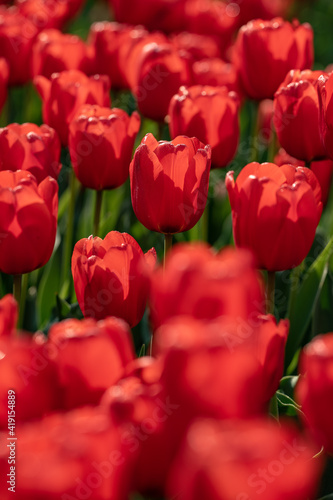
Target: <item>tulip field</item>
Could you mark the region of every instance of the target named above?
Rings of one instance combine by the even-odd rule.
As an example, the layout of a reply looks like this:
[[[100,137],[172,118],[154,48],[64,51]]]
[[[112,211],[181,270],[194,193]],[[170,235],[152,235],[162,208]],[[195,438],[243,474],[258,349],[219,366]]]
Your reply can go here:
[[[321,0],[0,0],[0,500],[33,500],[333,500],[333,1]]]

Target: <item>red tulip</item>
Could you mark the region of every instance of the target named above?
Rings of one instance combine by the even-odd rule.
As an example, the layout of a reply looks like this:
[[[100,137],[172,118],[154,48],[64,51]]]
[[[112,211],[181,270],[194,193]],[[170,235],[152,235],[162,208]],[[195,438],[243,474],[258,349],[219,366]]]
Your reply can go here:
[[[53,73],[69,70],[80,70],[86,73],[89,69],[89,64],[87,50],[85,43],[77,36],[69,34],[64,34],[60,31],[55,29],[48,29],[41,32],[37,37],[32,50],[32,76],[42,75],[49,79]]]
[[[324,335],[320,335],[314,338],[303,350],[300,360],[300,365],[299,369],[301,376],[296,387],[296,395],[297,399],[302,406],[302,410],[304,413],[304,423],[308,426],[319,445],[323,445],[326,452],[333,454],[333,431],[332,427],[333,409],[333,380],[332,376],[333,370],[333,333],[329,333]]]
[[[271,19],[275,17],[281,17],[286,18],[291,5],[295,0],[273,0],[275,1],[267,0],[242,0],[242,3],[239,2],[240,15],[240,19],[241,25],[245,24],[249,21],[259,18],[264,19]]]
[[[189,317],[178,317],[171,320],[160,327],[155,333],[154,342],[155,349],[162,358],[164,365],[162,380],[166,393],[174,404],[180,404],[179,412],[189,423],[191,419],[200,416],[209,416],[217,418],[243,418],[264,413],[266,406],[266,400],[261,379],[263,374],[258,360],[246,342],[230,346],[229,325],[223,318],[214,322],[199,321]]]
[[[22,171],[12,172],[3,170],[0,174],[0,205],[1,209],[0,230],[0,271],[10,274],[20,274],[30,272],[46,264],[51,256],[55,241],[57,225],[58,199],[58,184],[53,178],[47,177],[38,185],[34,176],[27,172]]]
[[[207,200],[211,151],[210,146],[205,146],[197,139],[180,136],[169,142],[157,141],[152,134],[147,134],[136,151],[130,167],[131,195],[134,212],[141,223],[150,230],[171,234],[185,231],[193,227],[199,220],[204,210]]]
[[[333,160],[333,114],[332,110],[333,94],[333,72],[328,75],[324,75],[320,77],[318,81],[319,85],[318,89],[320,104],[320,119],[321,135],[326,151],[327,155]]]
[[[9,85],[18,85],[26,83],[31,77],[30,63],[31,59],[32,46],[35,38],[38,33],[38,28],[28,19],[22,16],[17,8],[10,8],[0,7],[1,24],[0,27],[0,57],[5,58],[9,66]]]
[[[150,305],[153,324],[156,328],[174,316],[187,315],[199,319],[215,319],[222,315],[238,320],[240,325],[252,318],[256,319],[258,315],[264,311],[264,298],[259,276],[255,269],[253,258],[249,252],[243,250],[225,249],[217,255],[207,246],[197,244],[195,245],[179,245],[171,251],[166,261],[165,272],[160,268],[153,273],[151,278]]]
[[[217,40],[207,35],[202,35],[193,33],[185,32],[174,34],[171,37],[171,41],[177,49],[185,51],[190,54],[194,61],[205,59],[218,58],[220,55],[220,49]]]
[[[62,29],[67,21],[75,15],[81,7],[84,1],[85,0],[65,0],[67,1],[59,0],[16,0],[16,3],[19,9],[20,13],[32,22],[38,31],[45,29]]]
[[[59,162],[61,150],[60,141],[57,134],[53,129],[46,125],[38,126],[32,123],[25,123],[21,125],[14,123],[0,129],[0,171],[5,170],[15,171],[19,169],[29,172],[34,175],[38,183],[50,176],[57,179],[62,165]]]
[[[72,260],[72,271],[75,290],[79,304],[84,316],[102,320],[108,316],[115,316],[123,319],[128,322],[131,327],[135,326],[142,318],[146,305],[148,291],[147,274],[148,268],[154,267],[156,260],[156,251],[152,249],[144,255],[138,243],[129,234],[112,231],[103,239],[91,236],[87,239],[82,239],[75,244]]]
[[[0,111],[1,111],[6,101],[7,97],[7,88],[9,76],[9,66],[5,58],[0,58]]]
[[[263,498],[273,500],[302,500],[315,497],[322,471],[322,460],[312,458],[319,450],[295,428],[284,423],[278,425],[270,420],[258,419],[245,421],[230,421],[200,420],[194,423],[189,429],[178,457],[174,463],[168,487],[168,498],[176,498],[180,500],[251,500],[259,500]]]
[[[233,172],[227,172],[226,181],[232,212],[234,238],[236,246],[251,249],[257,260],[258,267],[272,271],[276,271],[290,269],[299,265],[307,255],[314,241],[315,233],[322,211],[321,192],[319,184],[314,174],[308,168],[289,165],[278,166],[271,163],[251,163],[244,167],[235,182],[233,176]]]
[[[239,101],[235,93],[229,93],[226,87],[192,86],[194,87],[181,87],[176,95],[171,99],[168,112],[170,119],[169,125],[171,138],[175,138],[179,135],[193,136],[198,138],[202,143],[211,145],[212,150],[212,166],[217,167],[225,167],[232,159],[236,152],[239,138],[239,120],[238,116],[239,108]]]
[[[319,159],[325,157],[326,153],[320,136],[319,123],[319,118],[318,79],[323,73],[320,71],[313,71],[307,70],[303,71],[293,70],[288,73],[286,77],[275,94],[274,103],[274,123],[279,141],[282,147],[292,156],[308,162],[314,159]]]
[[[69,319],[53,326],[49,333],[47,345],[52,359],[55,364],[60,386],[63,394],[63,406],[67,409],[85,405],[97,405],[106,389],[116,383],[124,375],[126,367],[134,358],[134,352],[131,334],[127,323],[117,318],[109,318],[103,321],[97,322],[92,319],[81,320]]]
[[[192,65],[193,80],[196,85],[219,86],[223,86],[227,87],[229,91],[235,91],[241,97],[241,92],[238,79],[238,74],[233,64],[228,63],[218,58],[211,58],[209,59],[204,59],[194,62],[193,67]]]
[[[147,117],[157,121],[163,121],[168,112],[168,108],[171,97],[176,93],[181,85],[188,85],[190,81],[190,73],[189,64],[179,51],[170,43],[161,45],[155,43],[151,43],[144,48],[137,63],[137,73],[132,91],[137,101],[138,107],[141,113]]]
[[[0,301],[0,337],[11,337],[15,330],[16,324],[18,317],[18,310],[16,301],[12,295],[5,295]]]
[[[109,0],[110,6],[112,7],[116,21],[136,25],[143,25],[151,30],[160,30],[168,32],[181,31],[184,27],[184,7],[187,0],[146,0],[145,7],[143,10],[141,0],[129,0],[125,3],[121,0]]]
[[[33,337],[22,334],[18,337],[0,335],[0,350],[1,354],[0,365],[0,429],[8,429],[8,390],[15,391],[15,423],[38,418],[59,408],[60,396],[54,363],[50,359],[48,350],[45,346],[45,339],[42,334]]]
[[[104,75],[96,75],[92,77],[88,77],[79,70],[71,70],[53,74],[50,80],[43,76],[37,76],[34,80],[35,85],[43,101],[43,120],[57,131],[63,145],[68,145],[68,131],[69,125],[80,107],[84,104],[97,104],[101,106],[110,106],[110,98],[109,94],[110,86],[110,82],[108,77]]]
[[[313,32],[309,24],[300,25],[297,20],[292,23],[284,21],[280,18],[276,18],[270,21],[265,21],[258,19],[250,22],[241,28],[238,34],[233,54],[234,63],[239,72],[242,85],[247,96],[253,99],[261,100],[267,98],[272,98],[290,69],[306,69],[311,67],[313,60]]]
[[[128,478],[132,467],[133,457],[127,450],[120,431],[113,423],[110,415],[98,408],[81,408],[70,412],[55,414],[28,424],[17,427],[18,442],[15,455],[16,479],[15,494],[8,490],[7,480],[0,483],[0,495],[3,500],[9,500],[14,496],[16,500],[71,500],[75,499],[106,500],[110,498],[121,500],[130,497]],[[5,478],[9,472],[8,455],[3,453],[0,457],[0,466],[1,476]],[[2,441],[8,432],[1,435]]]
[[[272,138],[272,132],[274,131],[273,118],[274,109],[273,108],[273,100],[269,99],[265,99],[260,102],[258,109],[258,139],[259,143],[268,146]]]
[[[332,181],[333,175],[333,161],[329,159],[322,160],[316,161],[311,162],[310,167],[316,176],[321,188],[322,200],[324,207],[326,205],[329,197]],[[305,162],[297,159],[287,154],[285,150],[281,148],[278,152],[274,159],[274,163],[279,166],[284,164],[289,163],[295,166],[305,166]]]
[[[95,105],[85,105],[80,108],[76,117],[69,126],[69,148],[72,162],[75,173],[80,182],[86,187],[98,190],[115,188],[121,185],[127,180],[135,139],[140,127],[140,116],[135,111],[130,118],[125,111],[115,108],[111,109]]]

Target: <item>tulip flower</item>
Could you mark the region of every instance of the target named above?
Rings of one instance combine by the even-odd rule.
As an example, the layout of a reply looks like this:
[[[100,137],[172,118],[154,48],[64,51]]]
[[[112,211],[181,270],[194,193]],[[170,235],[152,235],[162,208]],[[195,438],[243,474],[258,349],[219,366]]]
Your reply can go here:
[[[319,118],[318,79],[323,73],[321,71],[299,70],[293,70],[288,73],[286,77],[275,94],[274,103],[274,123],[278,138],[281,145],[291,156],[309,162],[315,159],[320,159],[326,156],[325,149],[320,136]]]
[[[170,118],[169,124],[170,134],[172,138],[182,135],[197,137],[202,143],[211,145],[212,151],[212,166],[217,167],[225,167],[232,159],[236,152],[239,138],[239,100],[235,93],[231,93],[224,87],[194,86],[192,87],[181,87],[176,95],[173,96],[170,102],[168,114]]]
[[[107,189],[113,189],[123,184],[129,176],[129,168],[135,139],[140,127],[140,116],[135,111],[130,118],[125,111],[116,108],[112,109],[95,105],[85,105],[80,108],[76,117],[69,125],[69,149],[75,174],[83,186],[96,190]]]
[[[302,350],[299,369],[301,376],[296,387],[296,398],[301,405],[304,413],[304,423],[310,430],[319,445],[324,445],[326,453],[333,454],[333,431],[332,427],[333,409],[333,381],[332,377],[333,363],[333,333],[317,336]]]
[[[156,263],[156,251],[152,249],[144,255],[140,247],[133,237],[125,233],[120,233],[112,230],[103,240],[97,237],[79,240],[75,245],[72,258],[72,271],[75,290],[79,305],[85,317],[89,317],[102,320],[108,316],[114,316],[124,319],[132,327],[139,323],[142,318],[146,305],[148,290],[148,272]]]
[[[38,33],[37,27],[28,19],[22,16],[17,8],[8,9],[1,5],[0,10],[1,21],[0,28],[0,58],[5,58],[9,66],[9,85],[20,85],[25,83],[30,79],[31,75],[30,63],[31,59],[32,46],[35,38]]]
[[[202,498],[206,500],[258,500],[262,498],[273,500],[302,500],[316,497],[323,466],[322,460],[312,458],[318,451],[313,443],[301,435],[297,429],[289,424],[283,423],[279,425],[269,420],[262,419],[230,421],[220,421],[203,419],[193,423],[188,430],[170,476],[167,492],[168,498],[176,498],[180,500],[198,500]]]
[[[333,162],[330,158],[311,162],[309,166],[317,178],[321,188],[323,206],[326,206],[329,196],[332,182],[333,174]],[[274,159],[274,163],[279,166],[284,164],[289,163],[297,167],[298,166],[305,167],[305,162],[289,155],[286,152],[282,147],[280,149]]]
[[[83,4],[84,0],[71,0],[67,1],[51,0],[18,0],[17,2],[19,11],[22,15],[33,22],[39,30],[46,29],[57,29],[62,30],[67,21],[74,17]]]
[[[9,76],[9,67],[7,62],[4,58],[0,58],[0,111],[1,111],[6,101],[7,97],[7,88]]]
[[[20,445],[16,447],[15,460],[16,473],[15,500],[40,499],[54,500],[59,499],[66,500],[86,497],[92,500],[99,500],[108,498],[119,499],[128,498],[130,493],[129,489],[128,478],[132,470],[134,455],[130,453],[122,439],[123,431],[112,423],[112,416],[98,408],[85,407],[69,412],[56,413],[17,428]],[[2,481],[0,485],[0,494],[2,499],[8,500],[13,493],[8,491],[9,483]],[[8,471],[8,456],[2,453],[0,457],[0,466],[1,474]]]
[[[318,79],[319,85],[318,91],[320,102],[320,121],[321,135],[326,151],[327,155],[333,160],[333,114],[332,110],[333,94],[333,72],[328,75],[323,75]]]
[[[53,178],[47,177],[38,185],[35,177],[28,172],[21,171],[13,172],[3,170],[0,174],[0,205],[1,209],[0,228],[0,271],[10,274],[21,274],[30,272],[46,264],[51,256],[55,241],[57,225],[58,199],[58,184]]]
[[[68,143],[68,132],[69,125],[80,107],[84,104],[97,104],[101,106],[110,106],[110,98],[109,94],[110,86],[110,82],[108,77],[104,75],[96,75],[92,77],[88,77],[79,70],[70,70],[59,73],[54,73],[49,80],[42,75],[35,77],[34,81],[36,88],[40,95],[43,101],[43,120],[58,132],[61,142],[65,147]]]
[[[278,166],[271,163],[251,163],[243,168],[236,181],[234,181],[233,172],[228,172],[226,179],[226,186],[228,191],[232,212],[234,238],[236,246],[251,249],[257,260],[258,267],[272,272],[289,269],[298,266],[308,254],[314,240],[316,230],[322,212],[321,189],[315,176],[308,168],[289,165]]]
[[[209,59],[203,59],[193,63],[192,70],[193,75],[192,77],[194,84],[199,85],[216,86],[214,87],[225,86],[230,91],[234,91],[241,97],[241,90],[240,88],[238,74],[233,64],[226,62],[219,58],[211,58]]]
[[[162,122],[167,114],[170,100],[177,91],[181,85],[188,85],[190,81],[190,74],[189,65],[178,50],[171,44],[161,44],[153,43],[146,46],[138,60],[136,77],[132,91],[136,99],[139,110],[144,116],[157,121]]]
[[[180,32],[182,33],[173,34],[170,39],[173,44],[178,50],[185,51],[192,57],[193,61],[198,61],[204,59],[218,58],[220,55],[220,49],[217,40],[213,38],[208,35],[202,35],[193,33],[185,32]]]
[[[151,230],[167,234],[173,234],[191,229],[200,218],[204,210],[207,200],[211,153],[210,146],[205,146],[197,139],[180,136],[169,142],[157,141],[152,134],[147,134],[136,151],[130,166],[131,193],[133,209],[140,222],[146,227]]]
[[[174,248],[167,258],[165,269],[159,268],[151,275],[150,306],[153,325],[156,328],[175,316],[186,315],[199,319],[212,320],[224,315],[239,321],[239,327],[250,318],[255,318],[264,311],[264,299],[262,286],[257,272],[254,265],[254,260],[251,254],[244,250],[225,249],[216,255],[209,246],[201,244],[182,244]]]
[[[109,318],[103,321],[98,322],[92,319],[81,320],[69,319],[54,325],[49,331],[47,347],[52,354],[52,359],[55,365],[63,400],[62,406],[68,409],[85,405],[97,405],[106,389],[116,383],[125,373],[126,366],[134,359],[134,351],[131,334],[127,323],[117,318]]]
[[[260,100],[267,98],[272,99],[275,93],[290,69],[307,69],[311,67],[313,60],[313,32],[309,24],[300,25],[297,20],[290,23],[280,18],[276,18],[269,21],[259,19],[251,21],[242,27],[238,34],[233,53],[233,61],[239,73],[242,85],[247,96],[253,99]]]
[[[35,177],[38,183],[50,176],[57,179],[61,168],[60,159],[61,148],[60,141],[56,132],[50,127],[44,124],[39,127],[32,123],[25,123],[21,125],[13,122],[0,130],[0,171],[5,170],[10,170],[15,171],[19,169],[29,172]]]
[[[32,51],[32,76],[42,75],[49,79],[53,73],[69,70],[80,70],[86,73],[89,69],[89,63],[86,45],[79,37],[74,35],[61,33],[61,31],[54,29],[48,29],[41,32],[37,37],[34,43]]]
[[[15,391],[15,418],[17,423],[39,418],[59,408],[60,400],[60,393],[54,364],[49,355],[49,351],[45,346],[46,339],[42,334],[33,336],[21,333],[19,337],[12,335],[0,335],[0,350],[1,354],[0,365],[0,429],[8,429],[8,389]],[[14,320],[15,314],[13,309],[10,323]]]
[[[5,295],[0,301],[0,337],[11,337],[15,329],[18,316],[17,303],[12,295]]]

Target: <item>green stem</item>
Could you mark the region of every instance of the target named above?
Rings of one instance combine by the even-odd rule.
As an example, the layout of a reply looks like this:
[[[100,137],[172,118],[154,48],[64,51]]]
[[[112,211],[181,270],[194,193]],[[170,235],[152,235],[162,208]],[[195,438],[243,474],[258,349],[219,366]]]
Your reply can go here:
[[[28,282],[29,274],[27,273],[22,275],[21,288],[21,292],[20,307],[19,311],[18,328],[23,328],[24,326],[24,317],[26,301],[26,297],[28,288]]]
[[[164,253],[163,266],[165,270],[165,267],[166,257],[169,251],[171,250],[172,246],[172,241],[173,235],[171,234],[165,234],[164,237]]]
[[[94,236],[98,236],[99,230],[100,218],[102,202],[103,194],[103,190],[98,190],[100,191],[96,191],[95,213],[94,217],[93,234]]]
[[[266,304],[267,314],[274,314],[274,305],[275,285],[275,272],[269,271],[267,273],[267,278],[266,299]]]
[[[273,394],[275,395],[271,398],[269,408],[269,414],[278,421],[279,421],[279,414],[277,398],[276,394]]]
[[[71,257],[73,249],[73,239],[74,223],[75,205],[76,183],[76,178],[73,170],[71,170],[70,175],[70,198],[68,212],[67,228],[65,237],[64,248],[64,258],[63,262],[62,271],[61,282],[63,288],[68,277],[71,264]]]
[[[17,275],[13,275],[13,295],[16,301],[18,306],[19,316],[21,315],[21,301],[22,281],[22,275],[20,274],[15,274]],[[20,325],[17,326],[20,327]]]
[[[164,124],[165,126],[164,122],[158,122],[158,133],[157,131],[158,135],[157,140],[160,141],[162,140],[163,136],[164,128]]]
[[[254,106],[252,124],[251,143],[250,145],[252,149],[251,158],[250,162],[254,162],[258,161],[258,142],[259,120],[259,105],[258,101],[253,103]]]

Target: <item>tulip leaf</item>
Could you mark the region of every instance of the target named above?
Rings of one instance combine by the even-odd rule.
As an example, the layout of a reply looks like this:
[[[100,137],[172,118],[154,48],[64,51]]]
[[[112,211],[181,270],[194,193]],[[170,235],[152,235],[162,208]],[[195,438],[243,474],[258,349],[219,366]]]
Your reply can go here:
[[[326,496],[319,499],[320,500],[333,500],[333,494],[330,494]]]
[[[333,238],[331,238],[327,245],[306,272],[302,281],[298,288],[297,293],[293,295],[293,300],[289,310],[288,317],[290,321],[290,329],[286,347],[285,364],[288,367],[292,360],[297,349],[301,345],[310,322],[318,299],[328,271],[328,263],[333,251]]]
[[[42,277],[38,287],[37,302],[37,308],[39,312],[39,328],[42,329],[48,323],[52,310],[56,305],[56,295],[59,291],[60,285],[60,275],[59,270],[61,267],[61,252],[59,247],[44,268]]]

